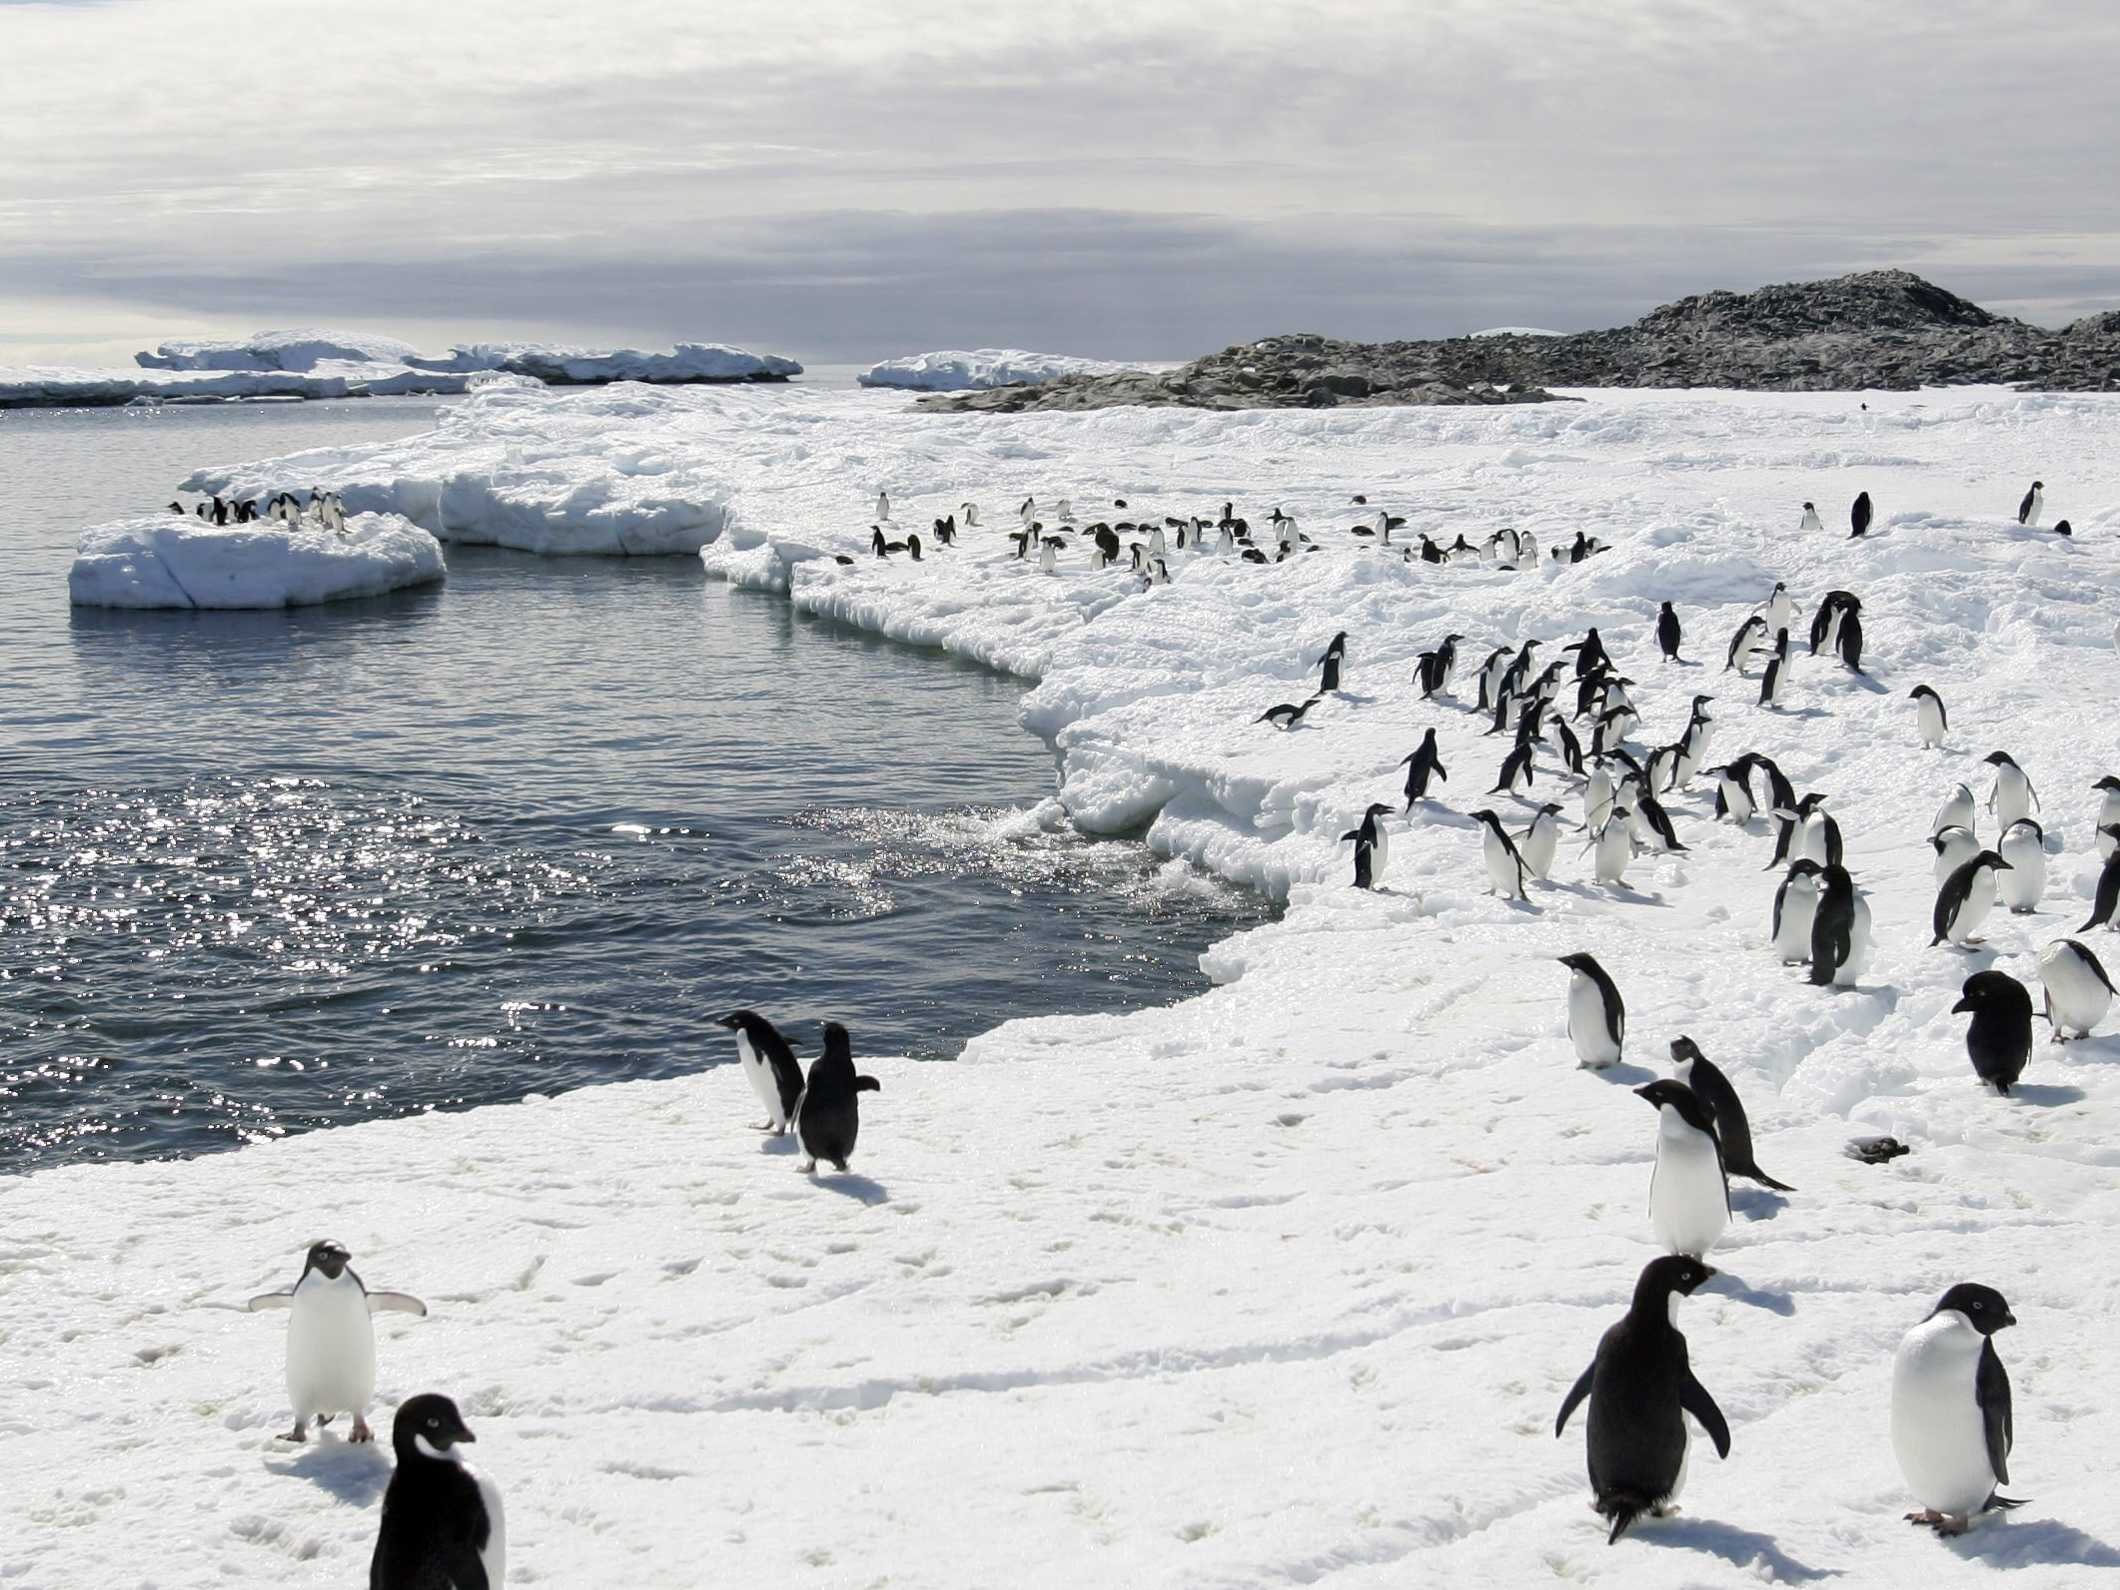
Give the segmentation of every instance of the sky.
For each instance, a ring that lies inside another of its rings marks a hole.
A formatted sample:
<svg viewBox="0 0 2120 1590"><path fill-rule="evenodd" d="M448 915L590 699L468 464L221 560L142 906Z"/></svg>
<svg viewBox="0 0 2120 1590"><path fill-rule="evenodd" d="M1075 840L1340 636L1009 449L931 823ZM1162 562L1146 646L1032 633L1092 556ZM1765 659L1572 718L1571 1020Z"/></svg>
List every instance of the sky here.
<svg viewBox="0 0 2120 1590"><path fill-rule="evenodd" d="M358 0L326 7L265 0L0 1L0 363L118 364L164 338L308 324L387 332L427 345L505 336L648 345L719 340L830 364L981 344L1116 357L1182 358L1285 330L1370 338L1446 335L1504 323L1575 329L1621 323L1682 294L1897 264L1993 307L2051 324L2120 304L2120 3L2104 0L1433 0L1402 4L1105 0L704 0L683 4Z"/></svg>

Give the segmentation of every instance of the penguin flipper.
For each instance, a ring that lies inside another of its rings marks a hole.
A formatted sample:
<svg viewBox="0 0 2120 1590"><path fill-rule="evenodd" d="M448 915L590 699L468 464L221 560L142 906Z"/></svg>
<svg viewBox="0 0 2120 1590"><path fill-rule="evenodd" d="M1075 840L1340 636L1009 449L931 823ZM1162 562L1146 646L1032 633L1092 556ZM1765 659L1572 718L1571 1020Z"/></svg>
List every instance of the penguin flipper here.
<svg viewBox="0 0 2120 1590"><path fill-rule="evenodd" d="M1731 1445L1730 1433L1723 1415L1710 1394L1689 1371L1680 1392L1681 1407L1701 1424L1714 1443L1719 1457L1727 1460Z"/></svg>
<svg viewBox="0 0 2120 1590"><path fill-rule="evenodd" d="M293 1300L292 1289L256 1295L250 1298L246 1304L246 1310L252 1312L291 1309Z"/></svg>
<svg viewBox="0 0 2120 1590"><path fill-rule="evenodd" d="M1556 1419L1555 1430L1557 1439L1563 1434L1566 1423L1575 1409L1590 1393L1596 1365L1594 1359L1570 1389L1562 1404Z"/></svg>
<svg viewBox="0 0 2120 1590"><path fill-rule="evenodd" d="M371 1315L381 1313L399 1313L425 1317L428 1312L427 1305L421 1300L409 1294L391 1291L371 1291L366 1294L367 1307Z"/></svg>

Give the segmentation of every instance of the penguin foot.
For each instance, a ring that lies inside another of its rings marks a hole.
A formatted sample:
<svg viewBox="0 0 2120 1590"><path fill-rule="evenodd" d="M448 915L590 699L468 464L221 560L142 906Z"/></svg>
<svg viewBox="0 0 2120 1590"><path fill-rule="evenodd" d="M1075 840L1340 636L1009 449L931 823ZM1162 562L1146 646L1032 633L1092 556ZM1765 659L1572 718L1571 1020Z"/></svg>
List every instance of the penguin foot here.
<svg viewBox="0 0 2120 1590"><path fill-rule="evenodd" d="M350 1441L355 1444L368 1443L374 1441L374 1432L362 1416L356 1415L350 1435Z"/></svg>

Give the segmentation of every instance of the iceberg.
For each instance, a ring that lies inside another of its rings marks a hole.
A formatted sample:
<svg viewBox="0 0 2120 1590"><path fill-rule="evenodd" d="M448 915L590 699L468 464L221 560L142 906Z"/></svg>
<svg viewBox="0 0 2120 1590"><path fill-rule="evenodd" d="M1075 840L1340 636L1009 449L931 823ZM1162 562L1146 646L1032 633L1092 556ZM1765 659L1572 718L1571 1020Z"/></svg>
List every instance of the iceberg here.
<svg viewBox="0 0 2120 1590"><path fill-rule="evenodd" d="M243 339L187 339L163 341L154 352L138 352L134 359L143 368L190 370L258 370L307 371L326 361L353 364L405 364L419 351L409 343L382 335L313 329L263 331Z"/></svg>
<svg viewBox="0 0 2120 1590"><path fill-rule="evenodd" d="M505 342L458 344L443 358L412 356L406 361L417 368L444 371L500 370L533 378L548 385L598 385L626 381L654 384L698 384L783 381L802 372L802 365L793 359L717 344L681 342L668 352L629 349L605 350L558 344Z"/></svg>
<svg viewBox="0 0 2120 1590"><path fill-rule="evenodd" d="M1127 371L1159 369L1166 366L1100 360L1011 349L946 350L899 357L876 363L856 377L861 386L931 391L981 390L1017 384L1041 384L1072 375L1109 375Z"/></svg>
<svg viewBox="0 0 2120 1590"><path fill-rule="evenodd" d="M70 598L75 605L113 608L272 609L373 596L445 578L442 549L432 536L397 515L366 513L350 517L343 532L307 523L290 527L265 521L219 527L191 515L164 512L111 522L83 531L69 576Z"/></svg>

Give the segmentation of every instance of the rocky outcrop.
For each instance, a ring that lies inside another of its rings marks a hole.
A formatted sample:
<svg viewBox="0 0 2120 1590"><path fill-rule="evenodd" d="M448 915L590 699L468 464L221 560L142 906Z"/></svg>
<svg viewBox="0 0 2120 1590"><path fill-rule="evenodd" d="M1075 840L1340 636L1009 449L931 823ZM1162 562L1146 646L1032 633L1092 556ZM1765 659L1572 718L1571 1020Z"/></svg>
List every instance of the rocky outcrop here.
<svg viewBox="0 0 2120 1590"><path fill-rule="evenodd" d="M2006 384L2037 391L2120 390L2120 311L2091 315L2057 331L1995 314L1906 271L1883 269L1814 282L1697 295L1660 307L1630 326L1558 336L1489 334L1431 341L1358 344L1305 335L1241 345L1160 376L1121 376L924 399L924 406L947 409L1083 409L1147 402L1220 407L1544 401L1550 387L1708 387L1759 390L1907 390L1929 385Z"/></svg>

